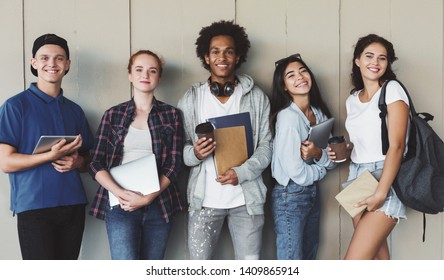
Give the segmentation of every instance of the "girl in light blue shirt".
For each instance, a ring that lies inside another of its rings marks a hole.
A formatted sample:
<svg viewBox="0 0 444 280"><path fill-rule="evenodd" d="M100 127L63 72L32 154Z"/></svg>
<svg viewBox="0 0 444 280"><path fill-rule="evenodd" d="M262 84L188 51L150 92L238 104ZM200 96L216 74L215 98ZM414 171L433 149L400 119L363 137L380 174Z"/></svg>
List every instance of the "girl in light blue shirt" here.
<svg viewBox="0 0 444 280"><path fill-rule="evenodd" d="M271 100L271 117L270 121L271 131L274 137L271 170L276 183L272 193L272 207L276 236L277 259L315 259L319 241L320 203L318 183L326 174L327 170L334 168L335 164L329 159L326 149L319 148L312 142L306 140L311 126L322 122L331 117L330 112L322 99L313 74L298 54L277 61L273 79L273 88Z"/></svg>

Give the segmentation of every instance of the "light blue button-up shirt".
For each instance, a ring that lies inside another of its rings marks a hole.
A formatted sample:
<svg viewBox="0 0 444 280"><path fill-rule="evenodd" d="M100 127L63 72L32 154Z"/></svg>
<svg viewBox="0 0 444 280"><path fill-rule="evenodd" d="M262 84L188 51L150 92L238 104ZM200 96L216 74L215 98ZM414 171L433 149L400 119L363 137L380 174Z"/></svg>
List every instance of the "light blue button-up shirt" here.
<svg viewBox="0 0 444 280"><path fill-rule="evenodd" d="M307 139L309 131L310 125L309 121L296 104L292 102L291 105L279 112L277 116L275 137L273 143L273 151L271 167L272 175L280 185L287 186L290 180L301 186L309 186L320 180L326 175L327 169L331 169L336 166L328 157L326 149L323 150L322 155L319 161L311 159L306 161L303 160L300 153L301 143ZM328 119L320 110L312 106L311 108L313 111L316 119L316 123L322 122Z"/></svg>

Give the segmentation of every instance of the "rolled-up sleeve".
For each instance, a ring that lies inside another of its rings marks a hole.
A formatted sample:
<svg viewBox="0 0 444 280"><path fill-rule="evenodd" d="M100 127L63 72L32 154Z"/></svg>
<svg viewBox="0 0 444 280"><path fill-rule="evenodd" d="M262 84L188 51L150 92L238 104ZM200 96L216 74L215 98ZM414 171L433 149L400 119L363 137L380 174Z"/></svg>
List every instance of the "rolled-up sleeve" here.
<svg viewBox="0 0 444 280"><path fill-rule="evenodd" d="M304 186L311 185L315 182L321 180L326 174L326 168L317 164L308 164L303 161L301 157L300 151L302 139L296 128L292 127L285 127L276 131L276 135L274 141L274 161L273 175L278 182L283 185L287 185L290 179L299 185Z"/></svg>
<svg viewBox="0 0 444 280"><path fill-rule="evenodd" d="M93 179L94 179L96 175L99 171L107 169L107 141L110 128L109 113L108 111L104 113L94 139L94 147L92 153L92 159L89 165L89 172Z"/></svg>
<svg viewBox="0 0 444 280"><path fill-rule="evenodd" d="M176 111L172 112L173 117L173 121L171 124L171 128L173 128L170 136L168 132L167 135L162 135L162 137L166 137L171 138L164 142L168 144L165 148L166 156L164 163L162 166L162 174L167 177L170 181L174 181L176 178L182 166L183 162L183 157L184 133L182 117L181 113Z"/></svg>

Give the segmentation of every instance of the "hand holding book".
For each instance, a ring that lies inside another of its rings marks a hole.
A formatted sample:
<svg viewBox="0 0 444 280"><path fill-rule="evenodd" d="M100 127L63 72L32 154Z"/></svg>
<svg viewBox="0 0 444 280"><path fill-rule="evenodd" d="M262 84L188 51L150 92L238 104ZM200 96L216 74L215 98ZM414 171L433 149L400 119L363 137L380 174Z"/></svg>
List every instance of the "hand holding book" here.
<svg viewBox="0 0 444 280"><path fill-rule="evenodd" d="M363 205L358 207L355 207L357 203L362 201L368 197L373 195L378 185L378 182L374 175L367 170L359 176L355 180L348 181L341 185L345 188L335 197L335 198L346 211L350 214L352 218L364 211L367 207L367 205Z"/></svg>

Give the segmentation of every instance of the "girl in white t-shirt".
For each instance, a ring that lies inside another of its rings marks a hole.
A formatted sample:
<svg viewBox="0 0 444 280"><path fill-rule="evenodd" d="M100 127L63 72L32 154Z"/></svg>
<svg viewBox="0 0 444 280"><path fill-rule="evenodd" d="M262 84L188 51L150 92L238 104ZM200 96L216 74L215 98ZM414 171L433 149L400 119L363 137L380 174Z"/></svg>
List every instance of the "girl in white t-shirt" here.
<svg viewBox="0 0 444 280"><path fill-rule="evenodd" d="M356 207L367 205L366 211L353 218L354 233L344 259L389 259L390 257L386 239L400 219L405 219L405 207L399 200L391 186L397 174L406 146L406 138L409 121L409 103L405 92L397 82L388 83L386 96L388 133L390 146L385 156L382 152L381 135L381 121L379 115L378 102L382 85L385 81L397 78L391 68L391 64L397 59L393 46L389 41L377 35L371 34L359 39L354 50L353 65L351 77L354 88L346 102L347 117L345 125L353 147L348 180L352 180L366 170L371 172L379 170L381 175L377 188L374 194L357 203ZM335 159L334 153L329 152L330 159Z"/></svg>

